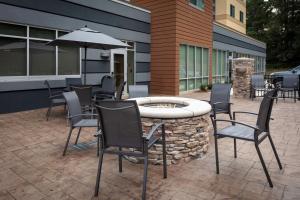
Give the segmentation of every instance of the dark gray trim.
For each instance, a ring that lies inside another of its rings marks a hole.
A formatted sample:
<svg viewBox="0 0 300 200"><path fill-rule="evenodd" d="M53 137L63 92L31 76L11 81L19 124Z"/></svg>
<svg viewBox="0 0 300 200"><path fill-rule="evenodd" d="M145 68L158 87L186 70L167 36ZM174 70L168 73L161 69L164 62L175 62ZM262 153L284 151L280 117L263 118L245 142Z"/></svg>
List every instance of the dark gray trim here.
<svg viewBox="0 0 300 200"><path fill-rule="evenodd" d="M266 51L266 49L243 41L235 39L231 37L217 33L213 33L213 40L219 42L232 45L235 46L244 48L260 52L265 53Z"/></svg>
<svg viewBox="0 0 300 200"><path fill-rule="evenodd" d="M0 92L0 114L7 113L23 111L42 108L48 107L49 103L48 98L48 93L47 89L43 89L39 90L34 90L16 91L4 92Z"/></svg>
<svg viewBox="0 0 300 200"><path fill-rule="evenodd" d="M141 21L145 22L150 23L151 21L150 11L146 11L143 9L138 8L134 6L129 6L125 5L109 0L64 0L75 3L100 10L113 13L119 15L130 18L134 19L138 19Z"/></svg>
<svg viewBox="0 0 300 200"><path fill-rule="evenodd" d="M136 73L150 72L150 63L146 62L137 62L136 65Z"/></svg>
<svg viewBox="0 0 300 200"><path fill-rule="evenodd" d="M73 18L107 25L126 29L144 33L150 33L150 23L143 22L135 19L131 19L127 17L116 15L108 12L95 9L80 5L65 1L57 0L42 0L44 1L38 0L0 0L0 2L6 4L40 11L54 14Z"/></svg>
<svg viewBox="0 0 300 200"><path fill-rule="evenodd" d="M151 44L147 43L136 42L136 52L141 53L150 53L151 51L150 45Z"/></svg>

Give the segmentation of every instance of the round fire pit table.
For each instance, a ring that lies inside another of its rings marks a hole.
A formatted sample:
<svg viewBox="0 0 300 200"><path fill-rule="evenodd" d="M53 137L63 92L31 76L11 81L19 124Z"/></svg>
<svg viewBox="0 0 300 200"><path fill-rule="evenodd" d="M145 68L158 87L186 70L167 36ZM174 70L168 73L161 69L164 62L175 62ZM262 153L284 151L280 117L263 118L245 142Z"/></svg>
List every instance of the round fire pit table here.
<svg viewBox="0 0 300 200"><path fill-rule="evenodd" d="M167 148L167 160L168 164L176 164L183 161L187 162L194 158L199 158L207 152L209 143L209 135L208 131L209 125L209 114L211 110L211 106L207 102L188 98L176 97L145 97L141 98L128 99L131 100L136 100L138 104L144 130L148 130L155 124L161 122L165 124ZM162 144L155 144L154 147L149 150L149 161L153 164L162 164Z"/></svg>

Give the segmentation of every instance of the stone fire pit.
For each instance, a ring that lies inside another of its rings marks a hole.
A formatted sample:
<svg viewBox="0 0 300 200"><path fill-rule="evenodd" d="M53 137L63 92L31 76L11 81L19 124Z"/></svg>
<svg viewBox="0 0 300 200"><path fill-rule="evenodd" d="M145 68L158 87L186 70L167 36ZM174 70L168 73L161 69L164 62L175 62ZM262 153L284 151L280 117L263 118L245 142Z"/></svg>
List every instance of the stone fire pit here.
<svg viewBox="0 0 300 200"><path fill-rule="evenodd" d="M139 107L140 112L142 119L143 128L148 131L155 123L164 122L165 124L167 148L167 164L175 164L182 161L187 162L194 158L198 158L207 152L209 143L209 135L208 131L209 121L209 113L212 107L206 102L193 99L177 97L147 97L143 98L135 98ZM162 145L156 143L153 148L149 152L149 159L152 164L162 164Z"/></svg>

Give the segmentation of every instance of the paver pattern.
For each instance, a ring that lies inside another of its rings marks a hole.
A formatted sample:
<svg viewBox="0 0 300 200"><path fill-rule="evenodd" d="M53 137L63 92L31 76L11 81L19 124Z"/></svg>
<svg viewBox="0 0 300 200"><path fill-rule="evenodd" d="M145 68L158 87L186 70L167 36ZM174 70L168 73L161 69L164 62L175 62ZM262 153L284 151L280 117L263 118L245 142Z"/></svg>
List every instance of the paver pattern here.
<svg viewBox="0 0 300 200"><path fill-rule="evenodd" d="M85 149L70 147L66 156L62 157L63 148L67 137L68 128L63 108L56 107L49 121L45 121L45 109L0 115L0 200L63 200L118 199L122 200L131 199L141 199L143 165L131 163L127 161L123 162L123 174L118 172L117 156L105 155L101 183L100 194L98 198L93 197L97 165L96 144ZM251 142L238 141L238 158L234 159L233 152L233 139L219 139L220 174L216 176L215 169L214 144L212 139L207 155L191 162L168 166L168 179L162 179L162 166L150 166L148 176L147 199L158 200L243 199L289 199L300 200L300 102L294 103L290 98L285 101L280 99L278 103L274 105L272 117L276 120L271 121L271 132L283 165L283 170L279 170L269 142L266 140L261 144L262 152L268 167L274 186L273 190L269 187L254 147ZM239 110L257 112L261 98L253 101L246 99L232 99L233 104L233 110ZM82 144L96 139L92 136L96 129L83 129L80 139ZM199 99L208 99L209 93L196 93L183 94L183 96ZM254 116L240 115L237 120L252 123L256 122ZM73 143L76 136L76 130L72 138ZM219 118L229 118L225 114Z"/></svg>

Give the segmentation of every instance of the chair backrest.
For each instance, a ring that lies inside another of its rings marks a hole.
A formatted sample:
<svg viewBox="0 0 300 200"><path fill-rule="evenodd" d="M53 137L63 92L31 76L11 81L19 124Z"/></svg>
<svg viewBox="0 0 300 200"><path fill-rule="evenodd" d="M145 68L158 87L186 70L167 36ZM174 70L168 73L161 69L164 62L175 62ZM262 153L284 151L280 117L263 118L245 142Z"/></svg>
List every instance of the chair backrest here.
<svg viewBox="0 0 300 200"><path fill-rule="evenodd" d="M251 78L251 86L255 88L264 88L265 86L264 76L263 75L255 74L256 75L252 75Z"/></svg>
<svg viewBox="0 0 300 200"><path fill-rule="evenodd" d="M75 91L70 91L72 92L67 92L63 93L63 95L65 99L67 104L70 117L75 116L77 117L70 118L71 124L75 124L76 123L82 119L82 116L77 116L82 114L82 109L80 104L79 99Z"/></svg>
<svg viewBox="0 0 300 200"><path fill-rule="evenodd" d="M110 76L107 75L105 76L101 79L101 88L109 91L115 91L115 83L114 79Z"/></svg>
<svg viewBox="0 0 300 200"><path fill-rule="evenodd" d="M104 148L111 147L139 148L143 148L142 127L139 110L136 101L101 101L96 107L99 115L103 137L103 142Z"/></svg>
<svg viewBox="0 0 300 200"><path fill-rule="evenodd" d="M69 86L78 86L82 85L82 79L80 78L67 78L65 79L66 83L66 87L69 88L71 87Z"/></svg>
<svg viewBox="0 0 300 200"><path fill-rule="evenodd" d="M76 93L79 99L79 101L82 107L83 106L90 106L92 103L92 86L80 86L82 87L71 86L72 88Z"/></svg>
<svg viewBox="0 0 300 200"><path fill-rule="evenodd" d="M121 84L120 84L117 90L116 95L116 100L122 100L122 97L125 85L126 85L126 81L125 81Z"/></svg>
<svg viewBox="0 0 300 200"><path fill-rule="evenodd" d="M297 88L298 90L299 86L299 76L297 75L292 74L290 75L284 75L283 78L281 87L284 88L290 88L292 89Z"/></svg>
<svg viewBox="0 0 300 200"><path fill-rule="evenodd" d="M264 96L259 109L258 116L256 124L257 126L262 132L269 131L269 123L273 106L274 100L277 96L277 89L273 89L273 90L268 91Z"/></svg>
<svg viewBox="0 0 300 200"><path fill-rule="evenodd" d="M148 85L129 85L128 90L129 94L129 98L145 97L148 97L149 95L148 89Z"/></svg>
<svg viewBox="0 0 300 200"><path fill-rule="evenodd" d="M215 104L213 103L217 103L221 102L221 104L216 104L215 107L216 112L220 111L224 111L225 112L229 111L230 95L230 93L232 85L230 84L222 84L216 83L218 84L213 84L212 86L210 100L211 105Z"/></svg>
<svg viewBox="0 0 300 200"><path fill-rule="evenodd" d="M44 82L44 86L45 84L48 90L49 96L50 98L52 96L52 92L50 84L48 80L45 80Z"/></svg>

